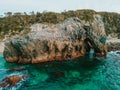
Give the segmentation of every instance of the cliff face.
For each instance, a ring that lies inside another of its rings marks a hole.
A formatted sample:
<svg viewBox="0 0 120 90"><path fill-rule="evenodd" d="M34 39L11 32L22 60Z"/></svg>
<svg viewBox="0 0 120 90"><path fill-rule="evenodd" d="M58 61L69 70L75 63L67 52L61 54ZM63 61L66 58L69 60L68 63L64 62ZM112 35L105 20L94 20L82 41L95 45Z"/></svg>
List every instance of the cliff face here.
<svg viewBox="0 0 120 90"><path fill-rule="evenodd" d="M4 56L5 60L9 62L28 63L37 63L55 60L63 60L69 58L73 58L81 56L90 51L90 48L94 48L95 54L95 55L100 56L106 55L107 51L106 42L106 34L104 28L104 24L102 21L102 17L99 15L94 15L94 19L91 23L83 21L78 18L71 18L67 19L61 23L48 25L49 24L39 24L40 30L35 32L30 33L22 37L13 39L10 40L5 42Z"/></svg>

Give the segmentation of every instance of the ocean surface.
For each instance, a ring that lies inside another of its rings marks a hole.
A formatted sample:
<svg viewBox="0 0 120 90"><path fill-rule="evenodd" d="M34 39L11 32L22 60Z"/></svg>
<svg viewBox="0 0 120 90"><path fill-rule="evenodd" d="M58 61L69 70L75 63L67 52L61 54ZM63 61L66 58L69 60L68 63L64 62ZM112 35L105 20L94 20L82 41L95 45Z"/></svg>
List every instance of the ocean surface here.
<svg viewBox="0 0 120 90"><path fill-rule="evenodd" d="M1 83L2 79L8 76L15 75L19 75L28 74L29 76L27 79L23 80L16 85L15 87L11 88L4 88L6 89L0 88L0 90L120 90L120 54L118 54L115 52L109 52L107 56L106 57L98 58L94 58L92 53L91 53L88 55L75 59L68 59L64 61L59 61L49 62L38 64L33 64L35 65L29 64L23 64L9 63L5 62L5 61L2 55L0 55L0 81ZM26 68L26 70L20 71L8 71L9 68L17 68L19 67Z"/></svg>

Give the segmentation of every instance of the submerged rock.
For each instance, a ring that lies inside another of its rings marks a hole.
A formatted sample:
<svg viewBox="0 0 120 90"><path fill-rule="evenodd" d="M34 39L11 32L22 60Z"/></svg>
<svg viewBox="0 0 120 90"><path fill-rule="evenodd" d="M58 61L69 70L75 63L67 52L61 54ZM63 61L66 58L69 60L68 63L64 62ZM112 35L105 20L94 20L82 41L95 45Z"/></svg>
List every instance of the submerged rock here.
<svg viewBox="0 0 120 90"><path fill-rule="evenodd" d="M14 75L4 78L0 84L0 87L4 87L3 88L7 86L12 87L13 87L19 82L23 79L28 77L28 75L24 75L20 76L17 75Z"/></svg>
<svg viewBox="0 0 120 90"><path fill-rule="evenodd" d="M54 78L59 78L64 77L64 72L57 72L53 74Z"/></svg>
<svg viewBox="0 0 120 90"><path fill-rule="evenodd" d="M102 56L106 55L107 51L106 42L106 34L104 29L104 25L102 21L102 19L100 15L94 15L94 20L90 23L83 21L77 18L71 18L67 19L63 22L56 24L38 24L39 29L35 31L24 36L6 41L5 44L4 53L3 53L5 60L9 62L26 63L37 63L55 60L63 60L69 58L75 58L81 56L82 56L87 52L89 52L91 48L93 48L95 52L101 54L101 56Z"/></svg>
<svg viewBox="0 0 120 90"><path fill-rule="evenodd" d="M27 70L24 68L21 67L17 68L9 68L8 71L18 71Z"/></svg>

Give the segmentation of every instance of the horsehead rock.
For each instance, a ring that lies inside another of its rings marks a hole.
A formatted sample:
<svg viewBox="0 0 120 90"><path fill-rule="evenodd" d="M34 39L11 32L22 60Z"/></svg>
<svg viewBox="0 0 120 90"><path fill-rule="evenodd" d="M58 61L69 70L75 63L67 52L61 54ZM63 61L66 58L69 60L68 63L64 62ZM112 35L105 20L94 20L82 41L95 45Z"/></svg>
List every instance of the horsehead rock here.
<svg viewBox="0 0 120 90"><path fill-rule="evenodd" d="M101 16L96 14L95 16L94 14L94 20L90 22L87 22L76 17L74 18L69 18L62 22L57 24L35 24L33 25L34 27L37 26L36 30L34 30L30 33L18 38L10 39L12 40L7 40L5 43L4 53L3 53L5 60L9 62L26 63L37 63L55 60L63 60L69 58L75 58L81 56L83 56L85 53L90 51L90 48L93 48L95 52L95 55L99 56L103 56L106 55L107 51L106 42L106 34L104 28L104 23L102 22L102 18Z"/></svg>

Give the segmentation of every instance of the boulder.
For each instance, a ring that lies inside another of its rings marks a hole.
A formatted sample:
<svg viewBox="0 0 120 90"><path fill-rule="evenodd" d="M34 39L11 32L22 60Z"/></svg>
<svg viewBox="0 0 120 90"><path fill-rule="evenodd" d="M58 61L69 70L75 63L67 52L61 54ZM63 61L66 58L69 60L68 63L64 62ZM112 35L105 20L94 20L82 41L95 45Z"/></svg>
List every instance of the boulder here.
<svg viewBox="0 0 120 90"><path fill-rule="evenodd" d="M5 43L5 46L3 54L6 61L10 62L25 63L37 63L55 60L64 60L68 58L74 58L82 56L88 52L89 52L91 48L93 48L95 52L101 54L102 56L106 55L107 51L106 42L106 34L104 28L104 24L100 15L94 15L94 20L91 22L87 23L83 20L78 19L77 17L73 18L69 18L62 22L57 24L37 24L37 30L23 36L9 40L8 39Z"/></svg>
<svg viewBox="0 0 120 90"><path fill-rule="evenodd" d="M13 87L19 82L23 79L28 77L28 75L24 75L20 76L16 75L14 75L4 78L0 84L0 87L4 87L3 88L7 86Z"/></svg>

